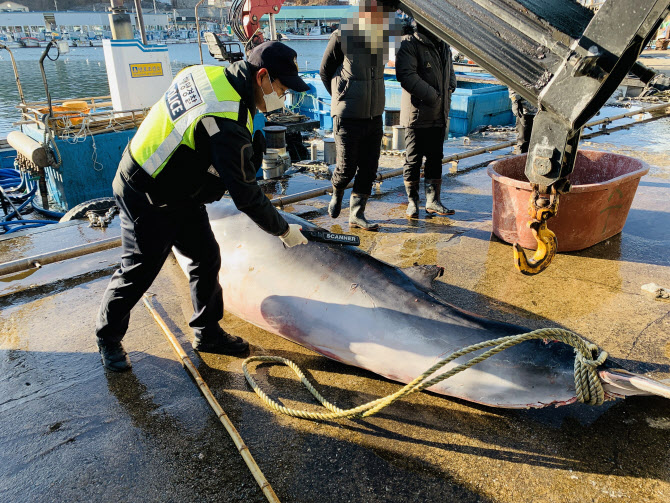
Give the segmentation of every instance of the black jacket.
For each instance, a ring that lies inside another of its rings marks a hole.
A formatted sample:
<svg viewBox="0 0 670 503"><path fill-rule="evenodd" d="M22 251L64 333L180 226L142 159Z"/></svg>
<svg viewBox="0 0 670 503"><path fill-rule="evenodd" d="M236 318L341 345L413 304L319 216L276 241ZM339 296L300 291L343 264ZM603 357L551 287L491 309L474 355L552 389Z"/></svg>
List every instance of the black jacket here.
<svg viewBox="0 0 670 503"><path fill-rule="evenodd" d="M155 206L200 205L219 200L227 190L237 208L248 215L257 225L270 234L280 235L288 231L288 224L269 201L256 181L256 168L251 161L253 154L252 139L246 125L233 120L214 117L219 131L210 136L202 121L195 128L195 151L183 144L176 150L163 170L156 178L151 178L133 160L130 165L122 160L119 170L134 189L147 195ZM250 64L240 61L225 69L228 80L242 98L242 106L255 114ZM129 156L127 151L124 157Z"/></svg>
<svg viewBox="0 0 670 503"><path fill-rule="evenodd" d="M323 57L320 69L320 77L326 89L332 97L330 114L334 117L358 119L368 119L382 115L385 106L384 83L384 63L383 53L378 54L366 49L365 40L361 37L347 35L350 39L345 54L341 37L340 30L336 30L331 36Z"/></svg>
<svg viewBox="0 0 670 503"><path fill-rule="evenodd" d="M456 88L456 78L451 59L451 52L449 46L440 40L436 45L425 35L419 33L403 36L401 44L396 56L396 77L403 89L401 101L401 110L400 125L407 127L433 127L446 126L448 122L451 92Z"/></svg>

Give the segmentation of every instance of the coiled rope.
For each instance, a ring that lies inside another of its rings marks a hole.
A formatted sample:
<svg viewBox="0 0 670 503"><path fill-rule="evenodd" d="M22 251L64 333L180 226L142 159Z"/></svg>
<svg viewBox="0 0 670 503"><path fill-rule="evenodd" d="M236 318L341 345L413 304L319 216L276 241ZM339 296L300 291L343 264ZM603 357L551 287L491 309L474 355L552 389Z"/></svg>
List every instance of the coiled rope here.
<svg viewBox="0 0 670 503"><path fill-rule="evenodd" d="M396 392L351 409L343 410L327 401L313 386L294 362L283 357L271 356L255 356L245 359L242 366L245 377L255 392L271 409L289 416L315 420L328 420L348 418L362 418L372 416L400 399L413 393L421 391L455 375L505 350L522 342L534 339L557 340L575 348L574 372L576 395L580 402L592 405L601 405L605 399L605 394L596 368L603 364L608 355L604 350L598 354L599 348L573 332L564 329L548 328L517 335L498 338L472 345L455 352L435 364L414 380ZM268 362L284 364L293 370L303 384L312 394L331 413L322 413L288 408L269 398L260 388L249 373L248 364L254 362ZM468 361L430 379L428 378L445 365L462 356L488 347L493 347Z"/></svg>

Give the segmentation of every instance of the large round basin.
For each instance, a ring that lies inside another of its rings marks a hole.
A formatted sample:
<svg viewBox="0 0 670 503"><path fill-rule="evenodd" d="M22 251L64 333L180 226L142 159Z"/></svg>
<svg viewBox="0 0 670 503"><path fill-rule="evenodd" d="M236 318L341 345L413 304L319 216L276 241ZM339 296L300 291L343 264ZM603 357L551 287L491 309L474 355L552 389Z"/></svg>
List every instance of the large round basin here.
<svg viewBox="0 0 670 503"><path fill-rule="evenodd" d="M572 251L584 249L600 242L620 232L624 225L640 179L650 169L645 162L628 156L581 149L577 154L574 172L568 177L572 185L571 191L560 196L557 216L548 220L548 227L556 234L558 241L558 251ZM508 243L516 242L525 248L536 249L536 242L527 224L529 220L528 209L531 192L531 187L524 173L526 160L526 153L495 161L488 166L488 174L492 178L493 198L492 220L494 234Z"/></svg>

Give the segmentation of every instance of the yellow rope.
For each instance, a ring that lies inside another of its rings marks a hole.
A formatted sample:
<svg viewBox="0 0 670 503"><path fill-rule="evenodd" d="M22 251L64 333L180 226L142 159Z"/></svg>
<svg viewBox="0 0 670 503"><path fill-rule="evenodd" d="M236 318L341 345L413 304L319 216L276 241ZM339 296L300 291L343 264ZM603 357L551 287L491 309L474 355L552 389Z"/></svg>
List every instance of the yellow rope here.
<svg viewBox="0 0 670 503"><path fill-rule="evenodd" d="M314 420L326 420L372 416L401 398L430 387L471 367L502 351L527 340L536 339L556 340L572 346L576 352L574 370L576 395L580 402L598 406L604 402L605 395L596 368L603 364L608 355L602 350L595 359L598 347L573 332L564 329L548 328L512 336L502 337L466 347L452 354L438 362L414 380L396 392L351 409L343 410L327 401L313 386L294 362L285 358L273 356L256 356L245 359L242 366L245 377L258 396L272 409L290 416ZM312 394L331 413L320 413L288 408L271 399L262 391L249 373L248 366L252 362L266 362L281 363L292 369L303 384ZM430 379L428 378L445 365L462 356L488 347L492 348L466 362Z"/></svg>

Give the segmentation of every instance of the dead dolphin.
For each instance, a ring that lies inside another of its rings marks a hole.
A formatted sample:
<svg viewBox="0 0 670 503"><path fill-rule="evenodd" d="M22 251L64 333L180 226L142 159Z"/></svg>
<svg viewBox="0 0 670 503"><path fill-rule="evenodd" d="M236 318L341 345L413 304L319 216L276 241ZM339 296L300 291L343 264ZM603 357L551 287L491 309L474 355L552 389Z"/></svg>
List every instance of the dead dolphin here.
<svg viewBox="0 0 670 503"><path fill-rule="evenodd" d="M489 320L464 311L438 298L431 290L431 283L441 268L428 266L400 269L378 260L352 246L333 246L314 242L288 249L276 238L262 231L230 202L225 200L208 206L208 210L213 230L221 249L222 263L220 277L226 310L255 325L340 362L366 369L393 380L408 383L435 363L458 349L490 339L527 332L525 328ZM571 347L558 342L528 341L516 346L428 389L434 392L495 407L522 408L569 404L576 400L573 372L574 353ZM656 394L670 398L670 386L643 376L617 371L607 362L600 372L608 398L636 394ZM301 224L305 229L319 229L315 225L294 215L283 213L288 222ZM464 357L448 365L445 370L469 359ZM185 269L187 261L178 255L181 266Z"/></svg>

